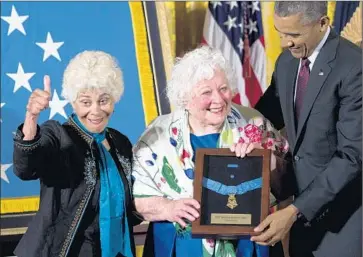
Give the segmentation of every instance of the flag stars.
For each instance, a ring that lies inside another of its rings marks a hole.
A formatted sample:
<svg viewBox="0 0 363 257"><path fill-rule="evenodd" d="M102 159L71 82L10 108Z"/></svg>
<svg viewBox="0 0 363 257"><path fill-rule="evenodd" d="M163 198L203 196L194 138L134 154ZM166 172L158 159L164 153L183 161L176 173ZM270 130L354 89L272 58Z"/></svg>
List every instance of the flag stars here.
<svg viewBox="0 0 363 257"><path fill-rule="evenodd" d="M9 164L1 164L1 179L8 183L10 183L8 178L6 172L12 165L11 163Z"/></svg>
<svg viewBox="0 0 363 257"><path fill-rule="evenodd" d="M28 18L29 16L27 15L23 16L19 16L14 6L12 6L11 15L9 16L1 16L1 19L5 21L9 24L8 32L7 35L9 36L13 31L17 30L23 34L23 35L27 35L26 34L23 24Z"/></svg>
<svg viewBox="0 0 363 257"><path fill-rule="evenodd" d="M243 21L239 24L238 25L239 28L240 26L241 34L244 34L244 30Z"/></svg>
<svg viewBox="0 0 363 257"><path fill-rule="evenodd" d="M235 7L239 8L238 7L237 1L231 1L226 3L229 4L230 10L231 12Z"/></svg>
<svg viewBox="0 0 363 257"><path fill-rule="evenodd" d="M241 55L244 47L244 42L242 38L240 38L239 42L238 47L240 51L240 53Z"/></svg>
<svg viewBox="0 0 363 257"><path fill-rule="evenodd" d="M1 103L0 108L2 108L5 104L6 103ZM0 122L2 122L2 119L0 119Z"/></svg>
<svg viewBox="0 0 363 257"><path fill-rule="evenodd" d="M219 6L222 6L222 3L219 1L214 1L212 2L213 8L214 9L215 9Z"/></svg>
<svg viewBox="0 0 363 257"><path fill-rule="evenodd" d="M24 87L25 88L29 91L32 92L31 85L30 87L29 81L35 74L34 72L30 73L25 73L21 63L19 63L18 66L17 73L6 73L6 75L13 79L15 82L13 93L15 93L20 87Z"/></svg>
<svg viewBox="0 0 363 257"><path fill-rule="evenodd" d="M256 32L256 33L258 32L257 27L257 21L253 21L252 19L249 19L249 24L245 26L249 29L249 34L253 33L251 32Z"/></svg>
<svg viewBox="0 0 363 257"><path fill-rule="evenodd" d="M252 9L252 13L253 15L256 11L260 11L259 5L259 1L253 1L251 6L250 4L248 7L248 8Z"/></svg>
<svg viewBox="0 0 363 257"><path fill-rule="evenodd" d="M237 18L238 17L231 18L230 14L229 16L228 14L228 20L224 22L224 25L228 27L228 31L230 31L232 27L235 28L237 27L235 23Z"/></svg>
<svg viewBox="0 0 363 257"><path fill-rule="evenodd" d="M52 99L49 104L50 110L50 114L49 119L52 119L57 113L61 115L66 119L67 119L67 116L64 110L64 108L68 103L68 101L66 100L60 100L56 90L54 90L54 93Z"/></svg>
<svg viewBox="0 0 363 257"><path fill-rule="evenodd" d="M50 33L48 31L47 35L46 42L42 43L38 42L36 44L44 50L43 61L43 62L45 61L51 56L55 57L57 60L61 61L60 54L59 56L58 49L65 43L63 42L54 42Z"/></svg>

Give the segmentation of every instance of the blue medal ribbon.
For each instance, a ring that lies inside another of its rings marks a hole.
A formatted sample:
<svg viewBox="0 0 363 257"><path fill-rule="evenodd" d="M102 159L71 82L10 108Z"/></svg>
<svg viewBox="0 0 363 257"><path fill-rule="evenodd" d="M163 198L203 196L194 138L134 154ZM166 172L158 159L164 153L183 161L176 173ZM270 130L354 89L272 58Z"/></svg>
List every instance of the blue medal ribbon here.
<svg viewBox="0 0 363 257"><path fill-rule="evenodd" d="M241 184L234 186L228 186L214 180L204 177L203 178L203 187L204 187L215 192L219 194L226 195L234 194L239 195L241 195L248 192L262 187L262 178L257 178L249 181L243 182Z"/></svg>

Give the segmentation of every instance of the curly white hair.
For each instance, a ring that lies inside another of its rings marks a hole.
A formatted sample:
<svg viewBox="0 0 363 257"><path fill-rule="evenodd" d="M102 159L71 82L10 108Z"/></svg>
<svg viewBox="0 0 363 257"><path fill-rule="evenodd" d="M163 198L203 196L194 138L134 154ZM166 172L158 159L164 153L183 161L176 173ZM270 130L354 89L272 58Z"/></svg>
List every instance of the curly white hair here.
<svg viewBox="0 0 363 257"><path fill-rule="evenodd" d="M229 87L234 91L236 88L236 78L232 68L229 63L224 57L221 51L204 45L187 53L181 58L177 58L172 70L170 79L167 85L167 96L171 105L177 109L184 109L189 99L193 87L203 80L211 79L214 75L216 70L222 71L225 75L227 79Z"/></svg>
<svg viewBox="0 0 363 257"><path fill-rule="evenodd" d="M64 72L62 90L62 96L72 103L77 99L79 93L85 90L99 89L107 93L109 93L115 102L119 101L124 91L124 84L122 72L117 63L116 59L109 54L101 51L83 51L75 56L69 63Z"/></svg>

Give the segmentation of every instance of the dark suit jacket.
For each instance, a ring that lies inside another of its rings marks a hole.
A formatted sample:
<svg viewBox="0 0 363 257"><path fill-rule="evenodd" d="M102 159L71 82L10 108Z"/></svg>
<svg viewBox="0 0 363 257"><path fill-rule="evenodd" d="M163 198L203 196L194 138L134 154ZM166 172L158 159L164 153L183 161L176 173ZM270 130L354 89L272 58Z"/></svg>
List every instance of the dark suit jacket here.
<svg viewBox="0 0 363 257"><path fill-rule="evenodd" d="M255 107L279 129L285 126L292 156L295 180L290 183L297 183L294 204L310 223L302 224L299 219L294 225L291 231L290 245L292 252L300 252L305 250L319 257L333 257L337 256L358 257L362 256L362 190L362 51L359 47L337 35L332 31L320 52L314 64L309 77L308 86L297 128L295 124L294 103L294 93L295 83L298 71L299 60L293 57L288 50L283 52L277 60L271 85Z"/></svg>
<svg viewBox="0 0 363 257"><path fill-rule="evenodd" d="M90 256L88 251L93 249L100 252L99 216L100 177L99 175L100 169L99 165L100 153L95 142L90 135L80 128L70 116L68 121L62 125L55 121L49 120L38 127L36 137L30 141L23 140L22 126L19 127L14 139L14 172L21 180L40 180L41 198L39 210L29 225L26 233L22 238L14 253L20 257L71 257ZM119 171L120 176L123 183L125 192L124 196L132 250L135 254L135 249L133 233L133 226L141 222L136 218L130 180L126 178L132 169L126 163L132 163L132 145L127 137L114 129L107 128L106 136L111 148L110 152ZM100 256L98 252L94 256Z"/></svg>

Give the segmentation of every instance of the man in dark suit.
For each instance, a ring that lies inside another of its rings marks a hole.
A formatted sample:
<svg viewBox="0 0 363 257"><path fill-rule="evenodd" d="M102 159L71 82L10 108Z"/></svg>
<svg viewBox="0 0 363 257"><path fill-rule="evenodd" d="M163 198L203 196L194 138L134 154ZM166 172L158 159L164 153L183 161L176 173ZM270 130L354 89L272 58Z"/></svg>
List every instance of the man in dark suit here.
<svg viewBox="0 0 363 257"><path fill-rule="evenodd" d="M327 15L327 2L275 2L275 27L281 38L282 46L287 48L278 58L270 87L255 107L279 129L285 127L290 147L293 179L288 183L296 183L293 204L268 216L255 230L263 232L258 236L252 237L252 240L264 245L273 245L282 239L290 230L290 257L310 257L362 257L362 89L362 49L337 35L330 27Z"/></svg>

